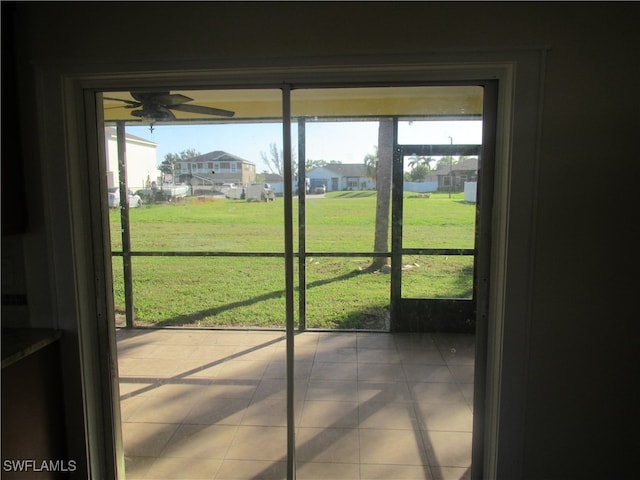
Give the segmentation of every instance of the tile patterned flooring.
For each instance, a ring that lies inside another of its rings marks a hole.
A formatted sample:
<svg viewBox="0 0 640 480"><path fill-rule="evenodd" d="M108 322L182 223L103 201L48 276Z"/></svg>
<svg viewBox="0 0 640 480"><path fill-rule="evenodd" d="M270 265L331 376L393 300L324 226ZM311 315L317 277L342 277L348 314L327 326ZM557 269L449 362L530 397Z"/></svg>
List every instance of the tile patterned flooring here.
<svg viewBox="0 0 640 480"><path fill-rule="evenodd" d="M305 332L295 336L295 382L296 467L297 479L400 479L458 480L470 478L473 378L475 344L473 335L447 334L397 334L362 332ZM118 330L117 334L122 422L127 479L286 479L286 373L284 332L265 331L163 330Z"/></svg>

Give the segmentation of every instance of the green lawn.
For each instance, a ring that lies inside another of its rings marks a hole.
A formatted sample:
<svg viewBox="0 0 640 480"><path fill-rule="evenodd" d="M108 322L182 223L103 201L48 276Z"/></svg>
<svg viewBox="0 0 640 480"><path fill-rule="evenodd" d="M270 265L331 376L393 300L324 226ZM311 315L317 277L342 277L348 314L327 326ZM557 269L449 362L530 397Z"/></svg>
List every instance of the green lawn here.
<svg viewBox="0 0 640 480"><path fill-rule="evenodd" d="M130 211L132 249L136 251L205 251L246 253L248 257L134 257L132 261L136 323L149 325L237 326L284 327L284 260L250 253L284 253L283 201L280 197L275 202L263 203L228 200L199 201L195 199L176 205L161 204L144 206ZM375 220L375 192L331 192L324 198L308 197L306 205L306 251L315 253L306 259L306 315L308 328L373 328L382 326L389 301L390 276L384 273L364 271L372 259L368 257L322 257L323 252L368 252L372 251ZM403 245L408 248L427 247L473 248L475 206L462 201L462 195L434 194L428 199L407 195L404 202ZM473 263L470 257L408 257L403 260L404 269L402 287L404 296L466 298L470 296ZM115 310L122 314L124 303L121 256L113 257ZM112 250L121 250L119 211L111 210ZM299 207L294 199L294 212ZM298 244L296 224L296 248Z"/></svg>

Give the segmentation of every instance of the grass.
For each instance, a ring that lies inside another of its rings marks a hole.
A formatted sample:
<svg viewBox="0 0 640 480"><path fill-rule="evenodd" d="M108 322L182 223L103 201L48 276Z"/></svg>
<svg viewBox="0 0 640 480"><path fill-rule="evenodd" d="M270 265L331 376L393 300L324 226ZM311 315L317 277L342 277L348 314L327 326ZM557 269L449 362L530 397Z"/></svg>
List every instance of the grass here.
<svg viewBox="0 0 640 480"><path fill-rule="evenodd" d="M132 262L136 319L137 324L165 326L169 325L255 327L284 327L285 298L284 259L251 255L255 252L284 253L283 201L260 203L220 199L207 201L190 200L174 205L150 205L130 211L132 251L206 251L247 253L248 257L134 257ZM306 259L306 315L308 328L382 328L389 302L390 278L388 274L363 270L372 260L368 257L322 257L323 252L368 252L372 251L375 222L375 192L331 192L324 198L308 197L306 204L306 251L316 253ZM404 200L403 247L422 247L473 248L475 206L462 201L462 195L432 194L430 198L413 198L408 193ZM471 292L473 263L470 257L431 257L405 257L402 281L403 296L468 298ZM116 256L113 260L116 311L122 313L124 306L122 259ZM113 210L111 214L112 250L121 250L119 211ZM295 249L298 244L296 224ZM293 209L297 213L297 199Z"/></svg>

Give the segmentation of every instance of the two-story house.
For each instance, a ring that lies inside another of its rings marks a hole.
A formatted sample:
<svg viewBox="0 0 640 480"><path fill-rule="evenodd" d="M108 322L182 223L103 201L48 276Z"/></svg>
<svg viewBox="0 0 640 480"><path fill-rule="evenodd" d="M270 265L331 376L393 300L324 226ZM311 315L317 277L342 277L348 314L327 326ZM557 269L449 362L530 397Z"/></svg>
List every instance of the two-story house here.
<svg viewBox="0 0 640 480"><path fill-rule="evenodd" d="M218 186L231 183L239 185L246 185L255 181L256 177L256 165L252 162L226 152L217 150L192 158L176 162L174 171L176 180L181 183L189 183L193 186Z"/></svg>

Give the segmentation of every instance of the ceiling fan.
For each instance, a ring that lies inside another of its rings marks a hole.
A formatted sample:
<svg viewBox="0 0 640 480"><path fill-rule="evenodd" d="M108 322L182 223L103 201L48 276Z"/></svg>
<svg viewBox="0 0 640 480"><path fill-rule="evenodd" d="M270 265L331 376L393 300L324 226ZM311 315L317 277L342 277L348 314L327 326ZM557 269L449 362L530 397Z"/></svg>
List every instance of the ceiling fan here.
<svg viewBox="0 0 640 480"><path fill-rule="evenodd" d="M139 118L149 124L153 132L153 124L160 121L169 121L177 119L173 111L187 112L214 116L233 117L235 112L227 110L210 107L187 104L194 99L181 94L172 94L169 92L129 92L135 100L130 100L107 97L103 99L123 102L127 104L124 108L133 109L131 115Z"/></svg>

